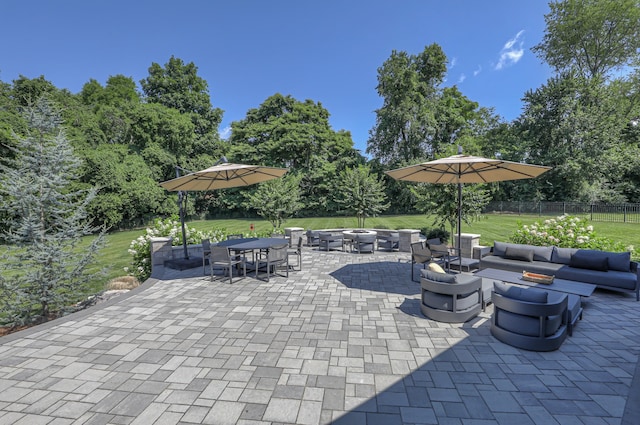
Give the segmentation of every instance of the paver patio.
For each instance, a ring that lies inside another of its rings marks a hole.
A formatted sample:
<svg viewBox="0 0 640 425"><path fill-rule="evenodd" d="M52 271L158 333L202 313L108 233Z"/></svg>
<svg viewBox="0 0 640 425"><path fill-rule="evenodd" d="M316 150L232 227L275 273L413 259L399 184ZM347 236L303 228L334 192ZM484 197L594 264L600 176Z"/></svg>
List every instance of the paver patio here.
<svg viewBox="0 0 640 425"><path fill-rule="evenodd" d="M598 291L586 301L584 318L558 351L547 353L526 352L498 342L489 333L492 305L476 319L461 325L429 321L420 314L419 284L411 281L407 253L352 254L304 249L302 271L265 282L246 277L230 286L226 280L210 281L200 267L182 272L167 269L130 295L39 327L0 338L0 424L384 424L639 424L640 382L636 368L640 351L640 306L631 295Z"/></svg>

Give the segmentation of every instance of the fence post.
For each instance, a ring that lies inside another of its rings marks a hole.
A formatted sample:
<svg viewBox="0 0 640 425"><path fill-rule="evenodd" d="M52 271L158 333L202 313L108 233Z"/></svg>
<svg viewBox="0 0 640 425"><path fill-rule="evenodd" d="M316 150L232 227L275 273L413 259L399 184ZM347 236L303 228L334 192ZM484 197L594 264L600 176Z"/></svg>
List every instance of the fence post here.
<svg viewBox="0 0 640 425"><path fill-rule="evenodd" d="M623 222L626 223L627 221L627 205L625 202L624 207Z"/></svg>
<svg viewBox="0 0 640 425"><path fill-rule="evenodd" d="M590 220L593 221L593 213L594 209L594 205L593 202L590 206Z"/></svg>

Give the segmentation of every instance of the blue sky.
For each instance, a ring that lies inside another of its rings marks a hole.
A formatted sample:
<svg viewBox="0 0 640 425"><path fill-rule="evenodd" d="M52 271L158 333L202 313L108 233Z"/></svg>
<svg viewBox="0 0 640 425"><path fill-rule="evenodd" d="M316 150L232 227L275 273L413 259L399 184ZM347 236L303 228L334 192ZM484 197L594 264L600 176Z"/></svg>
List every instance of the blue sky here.
<svg viewBox="0 0 640 425"><path fill-rule="evenodd" d="M10 82L20 75L32 78L42 75L58 87L77 93L91 77L104 85L109 76L120 74L133 78L136 82L148 76L148 68L154 62L164 65L172 55L197 66L199 76L207 80L213 105L225 111L220 131L224 133L231 122L243 119L249 109L258 107L267 98L276 93L321 102L331 115L330 122L334 130L344 129L351 132L356 148L364 151L369 132L375 123L375 110L383 104L376 91L378 69L394 50L417 54L432 43L440 44L449 60L446 86L456 85L465 96L485 107L491 107L508 122L521 114L522 98L526 91L540 87L551 75L550 70L529 49L541 41L544 30L544 14L549 12L547 1L481 0L325 0L319 1L289 0L179 0L113 0L97 2L86 0L3 0L0 30L0 81Z"/></svg>

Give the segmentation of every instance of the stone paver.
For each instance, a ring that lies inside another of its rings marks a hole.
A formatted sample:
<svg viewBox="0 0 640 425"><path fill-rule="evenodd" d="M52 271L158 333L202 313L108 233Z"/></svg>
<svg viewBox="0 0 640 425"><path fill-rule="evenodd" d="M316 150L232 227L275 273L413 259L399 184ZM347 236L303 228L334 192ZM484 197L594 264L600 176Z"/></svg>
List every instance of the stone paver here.
<svg viewBox="0 0 640 425"><path fill-rule="evenodd" d="M585 302L584 318L559 350L549 353L527 352L502 344L489 335L492 306L464 325L433 322L421 316L419 284L411 281L408 253L351 254L303 249L303 270L265 282L248 277L229 285L226 280L210 281L200 267L187 271L164 270L138 290L103 305L42 326L0 338L0 424L307 424L555 424L640 424L639 411L640 304L630 295L598 291Z"/></svg>

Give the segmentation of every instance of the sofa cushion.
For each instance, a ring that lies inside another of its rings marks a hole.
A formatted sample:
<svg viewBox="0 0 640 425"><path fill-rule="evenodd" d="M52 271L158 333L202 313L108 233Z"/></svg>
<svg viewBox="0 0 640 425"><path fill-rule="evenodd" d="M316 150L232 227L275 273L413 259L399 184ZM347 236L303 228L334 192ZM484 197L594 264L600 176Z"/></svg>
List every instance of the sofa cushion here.
<svg viewBox="0 0 640 425"><path fill-rule="evenodd" d="M626 252L616 253L609 252L607 253L609 269L619 271L626 272L630 272L630 262L631 264L630 252Z"/></svg>
<svg viewBox="0 0 640 425"><path fill-rule="evenodd" d="M558 278L577 281L597 285L603 287L607 287L632 290L636 288L637 275L633 273L610 270L606 272L580 268L575 268L568 266L563 266L554 274Z"/></svg>
<svg viewBox="0 0 640 425"><path fill-rule="evenodd" d="M523 244L508 243L496 241L494 241L493 254L499 256L504 256L506 252L506 248L509 247L529 249L533 251L533 261L550 261L553 250L553 246L538 246Z"/></svg>
<svg viewBox="0 0 640 425"><path fill-rule="evenodd" d="M579 250L573 254L569 263L569 267L601 271L606 271L609 269L608 264L608 258L607 253L601 251L585 250Z"/></svg>
<svg viewBox="0 0 640 425"><path fill-rule="evenodd" d="M539 318L517 314L503 310L499 310L496 320L496 326L517 334L535 337L539 335L540 326L540 322ZM544 332L546 337L554 335L558 330L562 323L562 315L557 315L547 317L546 326Z"/></svg>
<svg viewBox="0 0 640 425"><path fill-rule="evenodd" d="M521 247L506 246L504 258L509 259L530 262L532 262L534 253L533 250Z"/></svg>
<svg viewBox="0 0 640 425"><path fill-rule="evenodd" d="M575 248L563 248L553 247L552 257L550 261L554 263L569 265L570 260L572 255L579 249Z"/></svg>
<svg viewBox="0 0 640 425"><path fill-rule="evenodd" d="M494 293L513 299L527 302L540 303L547 303L548 297L548 292L534 289L518 287L518 286L509 285L496 281L494 284Z"/></svg>
<svg viewBox="0 0 640 425"><path fill-rule="evenodd" d="M432 281L446 283L456 283L456 275L451 275L444 273L439 273L426 269L422 269L421 272L422 277Z"/></svg>

